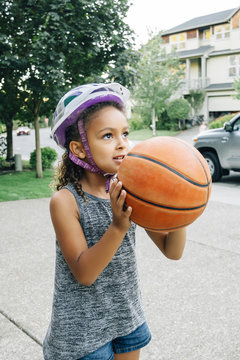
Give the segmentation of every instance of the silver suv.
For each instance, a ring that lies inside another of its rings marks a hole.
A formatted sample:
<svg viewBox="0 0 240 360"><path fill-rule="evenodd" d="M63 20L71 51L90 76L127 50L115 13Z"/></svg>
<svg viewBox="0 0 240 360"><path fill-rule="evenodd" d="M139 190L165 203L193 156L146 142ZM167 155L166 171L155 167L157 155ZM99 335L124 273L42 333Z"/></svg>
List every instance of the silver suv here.
<svg viewBox="0 0 240 360"><path fill-rule="evenodd" d="M222 175L228 175L230 170L236 171L240 171L240 112L229 121L225 123L223 128L208 130L201 133L197 135L194 139L194 146L199 150L206 160L209 166L213 182L219 181Z"/></svg>

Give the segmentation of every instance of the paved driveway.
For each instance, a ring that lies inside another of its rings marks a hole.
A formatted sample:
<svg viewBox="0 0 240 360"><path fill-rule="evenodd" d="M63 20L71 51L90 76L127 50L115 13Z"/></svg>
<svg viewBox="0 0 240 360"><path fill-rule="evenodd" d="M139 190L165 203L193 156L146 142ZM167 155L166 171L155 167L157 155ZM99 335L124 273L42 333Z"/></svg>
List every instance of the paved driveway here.
<svg viewBox="0 0 240 360"><path fill-rule="evenodd" d="M231 184L223 184L217 185L215 194L211 199L203 215L188 228L188 238L186 247L182 260L175 262L164 258L142 229L137 229L137 252L143 299L146 314L153 338L150 344L142 352L141 360L240 360L240 339L239 335L240 323L240 236L239 228L240 200L240 183L236 180ZM1 271L1 288L0 319L1 323L0 358L6 360L43 360L41 345L50 319L53 285L55 246L54 234L49 216L49 199L40 199L0 203L1 235L0 249ZM228 195L221 195L224 189L228 189Z"/></svg>

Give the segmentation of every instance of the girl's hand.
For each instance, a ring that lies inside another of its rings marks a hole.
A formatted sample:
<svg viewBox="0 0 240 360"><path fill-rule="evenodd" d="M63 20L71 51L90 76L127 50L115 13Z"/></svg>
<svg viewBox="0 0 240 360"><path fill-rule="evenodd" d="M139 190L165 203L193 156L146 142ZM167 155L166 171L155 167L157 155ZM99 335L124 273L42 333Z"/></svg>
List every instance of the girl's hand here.
<svg viewBox="0 0 240 360"><path fill-rule="evenodd" d="M113 214L113 222L112 220L113 225L120 229L121 230L127 232L131 224L130 216L132 212L132 208L128 207L125 209L124 205L126 197L126 191L122 189L122 183L116 179L114 179L111 183L109 194L110 194L111 205Z"/></svg>

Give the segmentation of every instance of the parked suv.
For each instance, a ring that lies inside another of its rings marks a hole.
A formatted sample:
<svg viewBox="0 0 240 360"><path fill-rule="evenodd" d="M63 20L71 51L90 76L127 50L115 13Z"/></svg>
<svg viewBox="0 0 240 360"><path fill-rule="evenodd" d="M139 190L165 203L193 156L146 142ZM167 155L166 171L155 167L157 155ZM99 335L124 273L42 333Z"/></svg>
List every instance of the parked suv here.
<svg viewBox="0 0 240 360"><path fill-rule="evenodd" d="M194 139L194 146L199 150L206 160L209 166L213 182L217 181L224 175L228 175L230 170L236 171L240 171L240 112L229 121L225 123L223 128L208 130L198 134Z"/></svg>

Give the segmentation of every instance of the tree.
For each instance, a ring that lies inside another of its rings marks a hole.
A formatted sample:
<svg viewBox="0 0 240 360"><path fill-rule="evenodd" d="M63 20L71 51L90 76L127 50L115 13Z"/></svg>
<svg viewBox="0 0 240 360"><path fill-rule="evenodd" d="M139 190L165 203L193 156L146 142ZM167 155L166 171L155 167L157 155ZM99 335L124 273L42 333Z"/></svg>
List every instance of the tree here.
<svg viewBox="0 0 240 360"><path fill-rule="evenodd" d="M188 117L190 109L190 105L189 105L188 101L182 98L178 98L180 99L175 99L169 102L169 103L167 107L167 113L169 117L172 122L172 128L176 128L177 123L180 128L182 127L181 125L181 121L186 119Z"/></svg>
<svg viewBox="0 0 240 360"><path fill-rule="evenodd" d="M18 89L27 93L24 104L26 109L31 113L34 119L37 167L36 169L37 177L42 177L41 157L39 131L39 114L45 105L44 99L53 99L55 103L67 88L86 82L105 71L109 63L117 60L119 55L129 46L132 33L123 20L129 7L128 0L99 0L95 2L72 0L3 0L1 4L0 29L4 42L4 46L8 48L8 52L5 51L5 62L14 57L18 62L18 72L21 76L17 83ZM1 73L2 83L6 78L6 73Z"/></svg>
<svg viewBox="0 0 240 360"><path fill-rule="evenodd" d="M194 112L193 116L197 116L200 109L204 101L205 97L205 91L201 89L193 89L189 90L189 95L185 96L186 99L189 103Z"/></svg>
<svg viewBox="0 0 240 360"><path fill-rule="evenodd" d="M24 101L24 94L19 91L13 78L12 77L12 73L5 81L0 91L0 116L2 123L6 126L7 134L7 153L6 160L9 161L13 156L13 141L12 137L13 125L13 120L20 107L21 107Z"/></svg>
<svg viewBox="0 0 240 360"><path fill-rule="evenodd" d="M137 80L139 76L139 73L137 69L137 65L139 60L140 55L137 51L130 48L122 52L114 63L109 66L108 76L111 81L119 82L120 83L124 86L128 87L129 88L133 88L136 84Z"/></svg>
<svg viewBox="0 0 240 360"><path fill-rule="evenodd" d="M240 100L240 77L237 81L236 79L234 83L234 88L236 92L236 96L235 97Z"/></svg>
<svg viewBox="0 0 240 360"><path fill-rule="evenodd" d="M7 160L9 161L13 155L13 143L12 138L13 120L20 107L21 107L24 101L24 91L20 91L18 87L18 83L26 67L26 62L25 58L20 60L18 56L14 52L12 39L16 29L17 25L13 20L6 25L5 18L5 13L9 14L9 8L12 4L9 2L1 1L0 24L0 51L1 55L0 60L0 114L1 122L6 126L7 134Z"/></svg>
<svg viewBox="0 0 240 360"><path fill-rule="evenodd" d="M151 39L140 51L140 58L138 68L140 76L134 91L134 93L137 105L141 112L144 112L148 114L148 123L152 122L153 136L155 133L155 121L157 117L159 117L166 107L166 100L170 98L173 93L179 86L181 75L183 73L179 62L174 52L170 54L166 55L165 49L161 45L162 42L161 37L161 33Z"/></svg>

